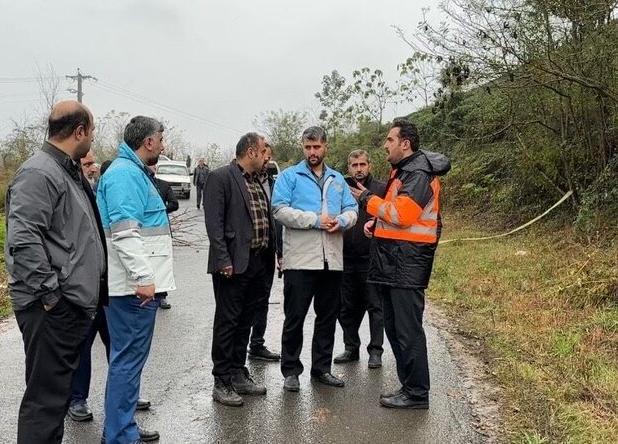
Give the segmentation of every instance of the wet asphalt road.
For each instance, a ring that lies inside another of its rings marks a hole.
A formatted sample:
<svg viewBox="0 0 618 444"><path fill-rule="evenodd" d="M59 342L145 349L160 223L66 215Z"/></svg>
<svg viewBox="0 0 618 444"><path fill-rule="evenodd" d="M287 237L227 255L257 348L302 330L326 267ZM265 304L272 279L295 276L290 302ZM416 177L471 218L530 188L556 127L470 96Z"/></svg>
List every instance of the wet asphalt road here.
<svg viewBox="0 0 618 444"><path fill-rule="evenodd" d="M367 351L362 350L361 361L346 365L333 365L333 373L345 379L345 388L333 388L312 383L307 370L300 376L301 390L297 393L289 393L282 390L283 379L277 363L247 362L255 380L266 385L268 392L265 397L245 397L245 405L240 408L222 406L212 401L211 348L214 301L210 276L206 274L207 249L202 247L177 247L175 251L175 273L178 290L170 294L171 310L159 311L151 353L142 377L142 396L154 403L149 412L137 412L137 419L144 427L161 431L161 443L265 442L276 443L481 443L483 438L474 431L470 408L464 398L459 373L449 354L444 338L428 321L427 328L432 390L429 411L401 411L382 408L378 402L380 393L398 388L394 358L386 342L382 369L367 369ZM15 443L17 412L23 389L23 352L21 335L12 317L0 325L0 383L0 443ZM90 423L76 423L67 418L64 443L99 443L103 418L103 395L107 366L102 345L97 341L93 350L93 373L89 403L95 417ZM266 345L273 350L280 351L280 335L283 322L282 280L275 278L271 299ZM191 230L198 235L205 232L202 215L195 210L193 194L190 201L181 201L181 209L186 208L195 225ZM311 337L314 315L311 309L305 324L305 344L302 355L305 368L309 369ZM335 355L343 349L341 329L338 325ZM369 338L366 318L362 328L362 340Z"/></svg>

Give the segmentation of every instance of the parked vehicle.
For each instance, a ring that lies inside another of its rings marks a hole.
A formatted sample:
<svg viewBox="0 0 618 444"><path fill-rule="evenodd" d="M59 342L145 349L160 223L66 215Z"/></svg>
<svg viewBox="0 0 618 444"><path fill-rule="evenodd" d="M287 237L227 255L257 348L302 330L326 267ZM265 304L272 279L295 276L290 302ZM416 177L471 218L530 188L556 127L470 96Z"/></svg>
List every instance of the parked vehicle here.
<svg viewBox="0 0 618 444"><path fill-rule="evenodd" d="M157 166L155 176L160 179L165 181L169 184L176 195L185 199L190 199L191 183L191 178L190 173L184 162L178 161L170 161L160 160Z"/></svg>
<svg viewBox="0 0 618 444"><path fill-rule="evenodd" d="M269 161L266 168L267 168L267 172L275 181L280 173L280 169L276 161L270 160L272 161Z"/></svg>

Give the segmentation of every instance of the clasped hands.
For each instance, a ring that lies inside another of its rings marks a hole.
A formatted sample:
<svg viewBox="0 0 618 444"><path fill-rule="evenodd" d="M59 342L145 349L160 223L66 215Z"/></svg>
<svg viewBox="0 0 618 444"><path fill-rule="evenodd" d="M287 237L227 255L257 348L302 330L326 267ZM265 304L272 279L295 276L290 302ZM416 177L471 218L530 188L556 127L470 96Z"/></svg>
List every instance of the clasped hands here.
<svg viewBox="0 0 618 444"><path fill-rule="evenodd" d="M322 214L319 218L319 228L328 232L333 233L340 229L339 221L335 218L331 218L328 214Z"/></svg>

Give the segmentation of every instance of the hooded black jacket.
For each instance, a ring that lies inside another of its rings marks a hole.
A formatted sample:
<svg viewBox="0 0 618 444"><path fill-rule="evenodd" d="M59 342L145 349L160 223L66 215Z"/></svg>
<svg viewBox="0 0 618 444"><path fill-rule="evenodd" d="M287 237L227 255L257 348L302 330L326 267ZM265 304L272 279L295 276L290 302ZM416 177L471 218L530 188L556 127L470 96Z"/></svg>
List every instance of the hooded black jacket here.
<svg viewBox="0 0 618 444"><path fill-rule="evenodd" d="M401 288L426 288L428 284L431 273L435 251L437 244L430 244L399 240L379 238L373 238L370 245L370 265L367 282ZM398 195L407 195L423 209L434 195L430 185L434 177L446 174L450 169L450 161L444 155L423 150L419 150L392 167L397 171L395 177L403 183ZM365 210L368 201L373 193L364 193L361 197L361 205ZM441 231L441 219L438 213L438 239ZM387 190L391 181L386 186Z"/></svg>

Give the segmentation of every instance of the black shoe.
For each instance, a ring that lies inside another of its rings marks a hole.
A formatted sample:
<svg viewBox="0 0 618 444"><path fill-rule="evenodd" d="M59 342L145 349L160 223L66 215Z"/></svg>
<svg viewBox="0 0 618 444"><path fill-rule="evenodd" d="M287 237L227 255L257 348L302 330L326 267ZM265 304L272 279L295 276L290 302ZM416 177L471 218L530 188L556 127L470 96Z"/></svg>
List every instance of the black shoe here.
<svg viewBox="0 0 618 444"><path fill-rule="evenodd" d="M382 367L381 353L377 352L370 352L369 356L368 365L369 369L374 369Z"/></svg>
<svg viewBox="0 0 618 444"><path fill-rule="evenodd" d="M248 358L252 360L258 360L275 362L280 361L280 354L272 352L265 347L257 349L250 349L248 353Z"/></svg>
<svg viewBox="0 0 618 444"><path fill-rule="evenodd" d="M400 394L403 390L403 388L401 388L396 391L382 394L380 394L380 398L387 398L395 396Z"/></svg>
<svg viewBox="0 0 618 444"><path fill-rule="evenodd" d="M171 304L168 302L166 298L161 298L159 307L162 309L169 309L171 308Z"/></svg>
<svg viewBox="0 0 618 444"><path fill-rule="evenodd" d="M335 387L344 387L345 384L344 381L336 377L330 373L323 373L319 375L312 375L313 379L323 384Z"/></svg>
<svg viewBox="0 0 618 444"><path fill-rule="evenodd" d="M241 396L237 393L231 383L225 382L219 378L215 378L215 384L213 388L212 396L215 401L228 406L239 407L243 405L243 400Z"/></svg>
<svg viewBox="0 0 618 444"><path fill-rule="evenodd" d="M285 377L284 386L283 385L284 390L292 392L298 392L300 387L299 380L297 375L292 375Z"/></svg>
<svg viewBox="0 0 618 444"><path fill-rule="evenodd" d="M349 350L345 350L344 352L334 358L334 363L339 364L346 363L359 360L359 354L358 350L354 351Z"/></svg>
<svg viewBox="0 0 618 444"><path fill-rule="evenodd" d="M136 405L136 410L145 411L143 410L148 410L151 406L151 402L145 399L139 398Z"/></svg>
<svg viewBox="0 0 618 444"><path fill-rule="evenodd" d="M231 383L236 393L242 395L265 395L267 390L265 386L259 385L255 383L246 367L241 369L237 369L233 371L231 379Z"/></svg>
<svg viewBox="0 0 618 444"><path fill-rule="evenodd" d="M159 440L160 436L160 435L158 431L149 431L142 428L138 426L138 430L140 438L141 441L145 442L149 442Z"/></svg>
<svg viewBox="0 0 618 444"><path fill-rule="evenodd" d="M425 398L407 395L402 389L400 392L392 396L388 397L380 397L380 404L385 407L389 408L408 409L423 409L425 410L429 408L429 400Z"/></svg>
<svg viewBox="0 0 618 444"><path fill-rule="evenodd" d="M94 418L91 410L90 410L86 401L81 401L83 402L78 402L70 406L67 413L70 418L74 421L81 422L90 421Z"/></svg>

